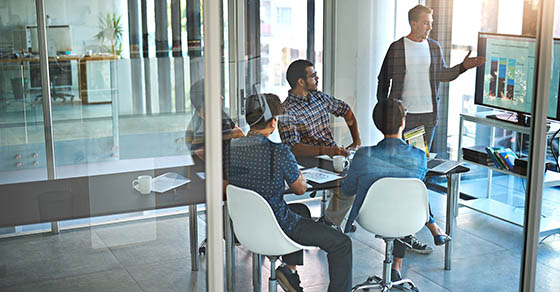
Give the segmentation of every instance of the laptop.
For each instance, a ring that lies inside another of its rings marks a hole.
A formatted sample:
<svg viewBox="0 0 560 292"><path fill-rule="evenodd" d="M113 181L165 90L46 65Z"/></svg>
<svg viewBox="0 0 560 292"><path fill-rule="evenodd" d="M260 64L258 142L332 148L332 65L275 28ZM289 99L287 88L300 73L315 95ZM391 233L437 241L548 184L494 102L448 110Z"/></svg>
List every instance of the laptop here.
<svg viewBox="0 0 560 292"><path fill-rule="evenodd" d="M435 158L433 159L429 159L427 163L427 168L428 166L429 171L445 174L446 174L458 166L461 165L461 162L450 160L446 160Z"/></svg>

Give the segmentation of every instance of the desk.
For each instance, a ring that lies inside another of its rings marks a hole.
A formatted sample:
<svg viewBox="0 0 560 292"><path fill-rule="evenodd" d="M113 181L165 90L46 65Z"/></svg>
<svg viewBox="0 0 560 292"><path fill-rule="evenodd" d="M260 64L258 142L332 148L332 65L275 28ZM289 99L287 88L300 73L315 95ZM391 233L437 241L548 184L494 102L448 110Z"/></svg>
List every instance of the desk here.
<svg viewBox="0 0 560 292"><path fill-rule="evenodd" d="M0 184L0 227L21 225L107 215L189 205L191 265L193 272L199 269L198 253L197 222L196 205L205 202L205 182L195 174L205 166L199 164L173 165L151 164L150 168L143 167L151 163L146 162L142 167L138 162L143 160L136 160L137 163L130 162L131 168L126 169L120 164L118 168L125 171L118 173L103 173L107 168L100 169L96 174L52 180L35 181L31 182ZM147 195L142 195L131 187L132 180L141 175L157 176L167 172L174 172L191 179L189 183L163 193L154 193ZM120 162L112 162L118 165Z"/></svg>
<svg viewBox="0 0 560 292"><path fill-rule="evenodd" d="M87 62L96 61L113 61L118 60L119 56L109 55L96 55L92 56L74 55L69 55L65 56L49 57L49 64L59 61L76 61L78 64L78 85L80 100L87 105L88 101L88 91L87 68ZM19 64L21 65L35 63L39 64L40 60L39 57L24 57L26 58L8 59L0 59L0 64ZM115 74L111 68L111 76Z"/></svg>

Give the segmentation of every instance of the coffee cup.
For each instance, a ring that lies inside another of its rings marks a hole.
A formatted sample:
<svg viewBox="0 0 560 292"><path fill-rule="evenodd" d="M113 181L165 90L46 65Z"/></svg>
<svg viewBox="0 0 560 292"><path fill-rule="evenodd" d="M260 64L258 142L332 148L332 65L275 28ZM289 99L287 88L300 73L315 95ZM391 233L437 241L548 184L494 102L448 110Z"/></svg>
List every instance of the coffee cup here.
<svg viewBox="0 0 560 292"><path fill-rule="evenodd" d="M349 165L349 161L348 160L345 156L339 155L335 156L333 156L333 167L336 172L341 172L346 169Z"/></svg>
<svg viewBox="0 0 560 292"><path fill-rule="evenodd" d="M132 187L142 194L150 194L152 190L152 177L148 175L140 175L142 176L138 176L138 178L132 181Z"/></svg>

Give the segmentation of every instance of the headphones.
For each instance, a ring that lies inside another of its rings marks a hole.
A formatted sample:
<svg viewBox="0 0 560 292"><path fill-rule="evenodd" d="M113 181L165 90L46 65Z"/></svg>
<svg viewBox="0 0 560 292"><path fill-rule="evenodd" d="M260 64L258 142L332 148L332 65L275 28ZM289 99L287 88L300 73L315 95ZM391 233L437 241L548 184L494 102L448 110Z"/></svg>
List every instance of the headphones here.
<svg viewBox="0 0 560 292"><path fill-rule="evenodd" d="M264 96L258 93L256 84L254 84L253 87L255 94L257 98L256 101L252 98L248 98L246 102L246 106L247 110L246 119L249 126L253 126L262 121L264 122L268 122L274 118L271 112L268 104Z"/></svg>

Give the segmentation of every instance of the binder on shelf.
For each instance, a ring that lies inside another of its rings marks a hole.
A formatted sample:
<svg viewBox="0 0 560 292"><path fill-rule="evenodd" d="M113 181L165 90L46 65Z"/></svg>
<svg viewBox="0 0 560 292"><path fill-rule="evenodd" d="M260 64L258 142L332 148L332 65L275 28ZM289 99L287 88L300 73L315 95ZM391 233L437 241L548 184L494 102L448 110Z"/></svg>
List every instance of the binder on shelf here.
<svg viewBox="0 0 560 292"><path fill-rule="evenodd" d="M503 147L486 147L486 152L487 150L488 154L493 161L496 167L502 169L509 169L504 165L503 165L501 161L498 157L500 156L496 154L496 151L503 150Z"/></svg>
<svg viewBox="0 0 560 292"><path fill-rule="evenodd" d="M518 157L517 156L510 148L506 148L506 149L498 151L498 153L503 160L506 164L509 170L513 171L515 163L515 161Z"/></svg>

